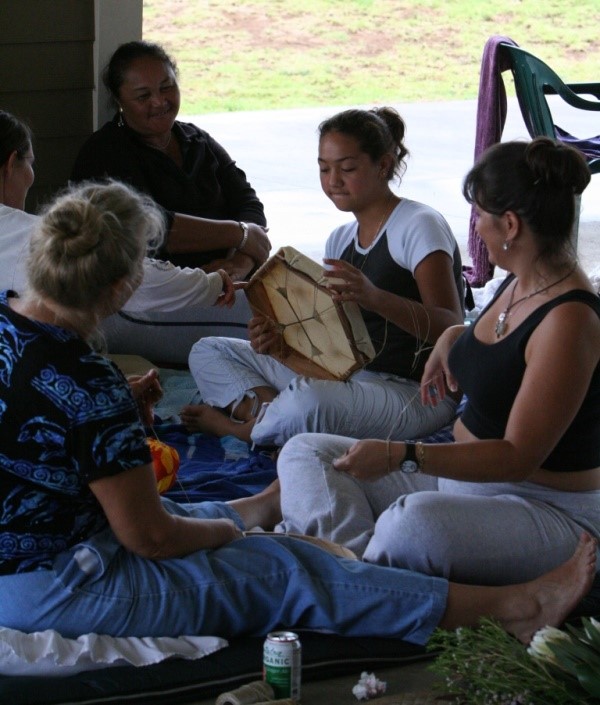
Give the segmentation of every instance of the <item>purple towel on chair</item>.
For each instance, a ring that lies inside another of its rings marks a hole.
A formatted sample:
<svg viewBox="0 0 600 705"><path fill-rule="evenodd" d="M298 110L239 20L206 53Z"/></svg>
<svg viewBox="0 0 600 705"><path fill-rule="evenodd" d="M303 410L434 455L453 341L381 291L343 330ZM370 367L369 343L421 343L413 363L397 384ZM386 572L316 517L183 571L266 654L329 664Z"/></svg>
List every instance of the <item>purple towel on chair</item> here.
<svg viewBox="0 0 600 705"><path fill-rule="evenodd" d="M478 99L474 157L475 161L490 146L500 141L506 119L507 109L506 91L501 73L511 66L500 50L500 43L518 46L511 38L494 34L485 44L482 58ZM472 268L465 273L471 285L481 288L493 275L493 267L490 265L486 246L476 233L474 209L472 209L469 229L468 250L473 262Z"/></svg>
<svg viewBox="0 0 600 705"><path fill-rule="evenodd" d="M558 139L576 148L584 154L588 161L600 158L600 135L598 136L587 138L578 138L573 136L558 126L554 125L555 132Z"/></svg>

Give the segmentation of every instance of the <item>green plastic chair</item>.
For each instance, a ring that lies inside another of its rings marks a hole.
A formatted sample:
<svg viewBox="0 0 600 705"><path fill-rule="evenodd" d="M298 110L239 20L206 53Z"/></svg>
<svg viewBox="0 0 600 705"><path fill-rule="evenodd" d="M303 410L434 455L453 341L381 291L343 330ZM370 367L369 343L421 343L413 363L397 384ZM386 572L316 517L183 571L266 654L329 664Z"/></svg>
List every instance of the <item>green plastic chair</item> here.
<svg viewBox="0 0 600 705"><path fill-rule="evenodd" d="M556 139L555 124L546 98L547 94L556 94L573 107L585 110L600 112L600 83L581 83L565 84L561 79L547 64L521 48L502 43L502 49L508 59L513 77L518 101L526 127L531 137L546 136ZM600 173L600 158L587 158L591 173ZM582 98L580 94L594 95L597 100L589 100Z"/></svg>
<svg viewBox="0 0 600 705"><path fill-rule="evenodd" d="M600 112L600 83L577 83L565 84L557 74L546 64L535 56L516 46L503 43L501 45L510 66L514 81L517 98L526 127L531 137L544 136L556 139L557 135L550 108L546 99L547 95L558 95L567 103L575 108ZM577 196L575 205L576 211L571 236L572 248L577 251L581 202L581 196ZM600 172L600 158L592 158L585 156L592 175ZM593 95L597 100L582 99L581 94Z"/></svg>

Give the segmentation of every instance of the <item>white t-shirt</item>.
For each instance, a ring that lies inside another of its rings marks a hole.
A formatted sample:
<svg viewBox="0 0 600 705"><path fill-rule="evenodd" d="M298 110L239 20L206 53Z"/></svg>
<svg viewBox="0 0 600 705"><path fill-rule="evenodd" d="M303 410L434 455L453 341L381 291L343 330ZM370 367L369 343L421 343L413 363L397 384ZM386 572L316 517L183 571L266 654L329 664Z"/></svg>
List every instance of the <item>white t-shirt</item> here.
<svg viewBox="0 0 600 705"><path fill-rule="evenodd" d="M174 312L193 306L213 306L222 290L222 278L217 272L206 274L203 270L177 267L168 262L145 258L143 281L123 307L124 311L134 313L146 311ZM0 204L0 289L12 289L19 293L23 292L26 286L26 263L31 235L39 220L38 216Z"/></svg>
<svg viewBox="0 0 600 705"><path fill-rule="evenodd" d="M355 220L340 226L333 231L326 242L325 257L338 259L353 239L356 252L364 256L373 249L386 231L390 254L396 263L413 274L419 263L430 254L436 251L443 251L453 260L455 253L456 241L449 225L439 212L425 204L408 199L402 198L380 230L376 238L367 249L362 248L358 242L357 235L358 224Z"/></svg>
<svg viewBox="0 0 600 705"><path fill-rule="evenodd" d="M26 260L28 253L28 247L31 235L39 219L38 217L0 203L0 290L10 289L22 293L26 286Z"/></svg>

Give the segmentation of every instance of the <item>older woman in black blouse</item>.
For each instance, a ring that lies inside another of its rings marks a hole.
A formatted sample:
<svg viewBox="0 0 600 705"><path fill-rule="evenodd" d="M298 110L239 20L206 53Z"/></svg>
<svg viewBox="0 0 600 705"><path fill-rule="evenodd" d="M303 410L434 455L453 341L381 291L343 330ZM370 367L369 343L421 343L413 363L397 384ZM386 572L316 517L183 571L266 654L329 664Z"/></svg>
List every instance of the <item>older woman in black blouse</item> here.
<svg viewBox="0 0 600 705"><path fill-rule="evenodd" d="M114 118L91 136L81 149L72 171L72 180L109 177L120 179L149 194L167 213L169 225L165 246L159 255L181 266L201 266L208 270L223 268L235 279L243 279L267 258L270 250L263 205L243 172L220 144L204 131L192 124L177 121L180 101L176 64L160 45L135 40L122 45L114 53L104 71L103 79L117 108Z"/></svg>

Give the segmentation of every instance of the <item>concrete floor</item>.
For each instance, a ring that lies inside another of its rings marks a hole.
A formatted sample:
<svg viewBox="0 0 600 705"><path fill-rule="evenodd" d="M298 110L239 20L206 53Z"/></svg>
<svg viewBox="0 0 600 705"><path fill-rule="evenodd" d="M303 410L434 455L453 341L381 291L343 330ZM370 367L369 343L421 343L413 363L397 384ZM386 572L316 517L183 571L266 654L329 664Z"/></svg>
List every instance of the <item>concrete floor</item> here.
<svg viewBox="0 0 600 705"><path fill-rule="evenodd" d="M274 251L284 245L291 245L318 261L322 258L325 240L333 228L352 217L337 210L321 191L317 165L317 127L322 120L344 108L338 106L291 110L214 114L183 117L206 130L222 144L245 172L265 206ZM470 208L461 195L462 179L472 165L475 133L476 100L447 102L394 104L407 124L406 144L410 151L407 170L400 185L395 190L403 196L424 202L439 210L449 222L460 246L464 263L470 263L467 247ZM600 265L600 175L596 175L582 196L580 256L587 272ZM550 97L556 122L571 133L582 137L598 134L597 114L572 109L558 98ZM509 98L507 119L502 139L529 139L516 100Z"/></svg>

